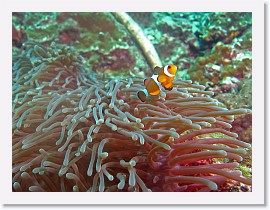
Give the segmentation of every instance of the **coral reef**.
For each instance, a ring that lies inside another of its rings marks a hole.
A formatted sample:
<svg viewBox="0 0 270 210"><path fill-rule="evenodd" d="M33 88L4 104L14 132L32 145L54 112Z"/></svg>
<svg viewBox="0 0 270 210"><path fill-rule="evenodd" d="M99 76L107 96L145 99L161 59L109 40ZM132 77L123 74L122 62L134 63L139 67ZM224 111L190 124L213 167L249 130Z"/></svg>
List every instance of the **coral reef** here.
<svg viewBox="0 0 270 210"><path fill-rule="evenodd" d="M88 66L96 66L93 70L104 74L104 66L98 65L95 58L104 64L111 61L105 59L115 50L122 50L124 55L128 49L130 55L135 62L126 67L113 72L110 70L105 73L111 75L139 75L144 76L156 65L173 63L179 67L178 76L187 79L198 82L204 85L211 80L211 85L217 89L221 80L225 77L236 79L249 78L251 74L251 13L226 13L222 12L210 13L169 13L148 13L134 12L125 14L131 16L138 24L137 31L141 31L140 34L146 34L145 38L137 38L133 39L126 27L116 21L115 17L110 13L97 13L13 13L13 19L14 25L17 31L24 31L29 40L45 44L49 44L52 41L73 46L78 50L85 59ZM153 52L151 44L145 45L148 40L153 44L160 58L160 62L157 56L152 56L156 53L144 53L148 51ZM145 40L142 45L143 51L138 50L136 43L139 40ZM18 42L20 34L13 42ZM150 62L145 60L145 56ZM155 61L151 65L151 60ZM27 40L25 38L22 43Z"/></svg>
<svg viewBox="0 0 270 210"><path fill-rule="evenodd" d="M58 37L58 29L59 25L56 20L57 16L57 13L25 13L23 21L23 24L28 26L24 29L27 35L29 41L34 41L40 43L45 43L53 40Z"/></svg>
<svg viewBox="0 0 270 210"><path fill-rule="evenodd" d="M217 90L212 89L212 91L220 91L217 93L219 93L215 98L226 105L226 107L231 108L229 109L236 108L241 108L239 107L248 108L252 109L252 83L251 79L243 79L242 81L238 83L240 85L237 85L236 89L232 89L232 88L234 84L233 84L229 86L230 90L229 92L221 93L223 87L222 86L218 88L217 89ZM212 88L207 88L210 89Z"/></svg>
<svg viewBox="0 0 270 210"><path fill-rule="evenodd" d="M135 60L131 55L128 49L115 49L105 56L104 54L100 53L99 52L99 56L95 56L91 55L88 60L91 60L92 67L93 71L94 71L100 74L105 74L110 76L108 77L112 77L112 75L114 75L118 76L120 71L122 76L130 76L130 72L125 70L130 67L135 65Z"/></svg>
<svg viewBox="0 0 270 210"><path fill-rule="evenodd" d="M131 48L134 48L132 40L128 36L126 29L122 25L118 23L110 13L60 13L58 16L58 21L63 25L60 31L60 35L59 37L60 43L65 43L74 46L81 54L85 58L87 65L92 67L91 70L110 77L113 75L128 75L131 69L135 68L136 61L140 56ZM112 62L117 63L112 67ZM128 58L125 60L122 58Z"/></svg>
<svg viewBox="0 0 270 210"><path fill-rule="evenodd" d="M204 90L205 86L194 84L190 81L175 80L173 91L164 92L158 97L151 98L145 103L141 103L136 96L136 92L143 88L142 80L135 78L107 80L88 73L82 65L83 58L71 47L63 45L53 44L48 48L37 43L29 42L24 44L23 50L13 57L13 158L12 181L13 191L165 191L217 191L230 181L251 185L251 178L245 178L237 168L251 145L238 139L238 134L229 131L235 115L250 113L248 109L239 109L229 110L212 97L214 92ZM214 161L217 157L221 161Z"/></svg>
<svg viewBox="0 0 270 210"><path fill-rule="evenodd" d="M245 115L236 117L233 123L232 122L232 127L231 131L232 131L238 134L240 139L243 141L250 143L252 143L252 116L251 114L247 114Z"/></svg>
<svg viewBox="0 0 270 210"><path fill-rule="evenodd" d="M89 52L97 49L101 52L105 54L117 48L125 49L129 48L127 42L123 41L127 35L124 27L116 22L113 17L110 13L60 13L58 17L59 22L62 22L64 26L63 29L72 26L78 29L80 33L80 37L78 41L74 45L79 52Z"/></svg>
<svg viewBox="0 0 270 210"><path fill-rule="evenodd" d="M206 13L201 16L201 20L197 26L197 31L196 35L198 36L201 48L207 48L208 45L211 49L214 44L221 41L226 44L230 43L233 39L242 35L251 25L252 18L251 13L247 13L223 12L217 12L215 13Z"/></svg>
<svg viewBox="0 0 270 210"><path fill-rule="evenodd" d="M188 71L192 80L199 81L200 83L207 84L205 83L211 80L212 86L218 85L223 80L228 77L232 77L236 80L241 80L244 78L250 78L251 76L252 61L251 50L251 41L248 46L244 43L247 38L243 39L239 38L234 40L231 44L226 44L219 42L213 47L211 51L207 53L203 56L196 58L196 62L192 65ZM249 33L249 39L251 39L251 33Z"/></svg>
<svg viewBox="0 0 270 210"><path fill-rule="evenodd" d="M232 77L240 80L243 78L249 78L251 74L251 48L252 44L251 27L251 13L226 13L222 12L210 13L165 13L129 13L142 27L147 37L154 45L160 56L162 63L173 63L177 65L181 71L179 71L179 76L196 81L202 84L211 81L212 86L218 86L220 81L226 77Z"/></svg>
<svg viewBox="0 0 270 210"><path fill-rule="evenodd" d="M192 31L192 23L184 13L165 13L128 13L142 26L143 30L147 37L155 47L161 59L162 63L173 63L179 67L182 71L180 73L184 71L189 67L191 60L193 56L191 50L198 43L197 38ZM150 21L154 19L156 21Z"/></svg>
<svg viewBox="0 0 270 210"><path fill-rule="evenodd" d="M34 12L32 13L13 13L13 20L14 27L13 34L13 42L14 46L20 47L22 43L28 40L43 44L48 46L52 42L64 44L76 47L77 51L83 56L88 67L87 70L101 73L108 77L115 75L133 75L138 74L144 76L144 73L150 68L145 60L143 54L137 50L137 47L131 38L126 28L115 20L114 16L110 13L98 13L94 12L90 13L42 13ZM120 65L120 62L123 62L122 56L128 55L130 63L126 61L121 67L116 70L105 64L111 63L111 54L114 54L116 51L119 56L114 57L120 60L113 60Z"/></svg>
<svg viewBox="0 0 270 210"><path fill-rule="evenodd" d="M25 32L21 29L22 28L16 29L13 25L12 27L12 46L14 46L18 48L20 48L21 47L23 42L27 39L26 36Z"/></svg>
<svg viewBox="0 0 270 210"><path fill-rule="evenodd" d="M124 12L117 12L113 13L116 18L117 19L126 26L126 27L134 37L136 41L139 45L141 48L151 67L154 68L157 66L162 66L162 64L158 54L150 41L145 35L143 31L139 25L126 13Z"/></svg>

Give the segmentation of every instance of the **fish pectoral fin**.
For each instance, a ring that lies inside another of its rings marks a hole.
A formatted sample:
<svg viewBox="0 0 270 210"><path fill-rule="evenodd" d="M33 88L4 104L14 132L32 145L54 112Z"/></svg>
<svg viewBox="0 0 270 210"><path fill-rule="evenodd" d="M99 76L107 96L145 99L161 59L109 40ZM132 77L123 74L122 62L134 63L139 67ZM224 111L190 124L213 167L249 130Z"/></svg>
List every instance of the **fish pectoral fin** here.
<svg viewBox="0 0 270 210"><path fill-rule="evenodd" d="M164 85L164 88L167 90L172 90L173 86L172 83L167 83L169 84Z"/></svg>
<svg viewBox="0 0 270 210"><path fill-rule="evenodd" d="M168 90L170 91L174 88L172 87L166 88L165 86L165 90Z"/></svg>
<svg viewBox="0 0 270 210"><path fill-rule="evenodd" d="M159 75L157 79L158 81L158 82L162 83L166 81L167 80L166 76L162 75Z"/></svg>

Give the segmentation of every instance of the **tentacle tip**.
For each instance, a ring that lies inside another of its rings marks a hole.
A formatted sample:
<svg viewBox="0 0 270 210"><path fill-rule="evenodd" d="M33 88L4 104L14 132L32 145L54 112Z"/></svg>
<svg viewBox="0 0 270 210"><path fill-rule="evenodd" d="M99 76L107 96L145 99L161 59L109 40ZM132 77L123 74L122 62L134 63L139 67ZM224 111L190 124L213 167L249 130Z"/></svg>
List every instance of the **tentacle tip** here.
<svg viewBox="0 0 270 210"><path fill-rule="evenodd" d="M24 171L23 173L22 171L21 177L26 176L28 173Z"/></svg>
<svg viewBox="0 0 270 210"><path fill-rule="evenodd" d="M72 174L70 173L66 173L65 175L67 179L72 179Z"/></svg>
<svg viewBox="0 0 270 210"><path fill-rule="evenodd" d="M213 191L218 190L218 185L216 183L212 183L208 186L211 190L215 190Z"/></svg>
<svg viewBox="0 0 270 210"><path fill-rule="evenodd" d="M163 149L167 150L171 150L171 147L168 145L167 145L163 147L165 148Z"/></svg>
<svg viewBox="0 0 270 210"><path fill-rule="evenodd" d="M141 123L141 119L136 119L136 123Z"/></svg>
<svg viewBox="0 0 270 210"><path fill-rule="evenodd" d="M115 180L113 179L115 178L111 175L107 177L109 178L108 179L111 181Z"/></svg>

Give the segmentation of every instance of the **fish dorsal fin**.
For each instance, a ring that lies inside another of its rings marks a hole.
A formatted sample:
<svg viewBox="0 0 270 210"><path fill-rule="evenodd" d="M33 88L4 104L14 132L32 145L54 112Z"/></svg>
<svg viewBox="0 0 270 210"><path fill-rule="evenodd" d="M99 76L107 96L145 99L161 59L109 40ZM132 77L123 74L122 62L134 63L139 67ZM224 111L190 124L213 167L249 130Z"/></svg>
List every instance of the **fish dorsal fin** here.
<svg viewBox="0 0 270 210"><path fill-rule="evenodd" d="M156 66L154 67L154 71L156 71L160 69L162 67Z"/></svg>
<svg viewBox="0 0 270 210"><path fill-rule="evenodd" d="M158 74L161 68L162 67L156 66L153 71L154 74Z"/></svg>

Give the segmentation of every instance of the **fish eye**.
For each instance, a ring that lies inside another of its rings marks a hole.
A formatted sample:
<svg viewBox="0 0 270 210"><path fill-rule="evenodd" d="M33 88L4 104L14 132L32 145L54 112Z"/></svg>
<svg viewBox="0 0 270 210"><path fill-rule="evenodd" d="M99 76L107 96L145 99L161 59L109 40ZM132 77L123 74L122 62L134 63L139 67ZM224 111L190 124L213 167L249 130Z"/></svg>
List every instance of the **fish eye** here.
<svg viewBox="0 0 270 210"><path fill-rule="evenodd" d="M168 68L170 69L171 67L169 64Z"/></svg>

